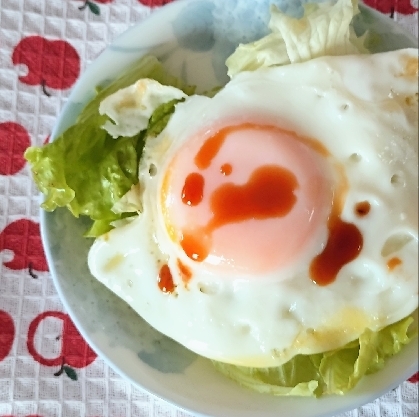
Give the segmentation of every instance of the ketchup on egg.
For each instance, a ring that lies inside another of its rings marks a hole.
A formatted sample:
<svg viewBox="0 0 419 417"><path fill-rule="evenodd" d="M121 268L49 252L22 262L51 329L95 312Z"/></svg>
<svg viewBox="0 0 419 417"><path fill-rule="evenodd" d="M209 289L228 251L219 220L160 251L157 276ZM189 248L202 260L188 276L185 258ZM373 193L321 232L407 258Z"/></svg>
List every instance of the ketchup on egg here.
<svg viewBox="0 0 419 417"><path fill-rule="evenodd" d="M332 283L342 267L357 256L362 247L362 235L356 226L341 220L341 201L346 193L345 180L342 186L335 186L328 159L329 153L320 142L271 125L245 123L225 127L209 134L203 139L198 135L190 141L186 147L180 150L172 162L163 183L162 203L167 229L172 232L171 238L179 244L186 256L195 262L205 263L207 267L226 272L230 269L257 276L283 269L296 262L305 252L313 254L309 269L310 277L316 284L323 285ZM323 250L316 249L319 245L317 237L326 224L328 234ZM364 201L357 209L360 215L368 215L369 203Z"/></svg>

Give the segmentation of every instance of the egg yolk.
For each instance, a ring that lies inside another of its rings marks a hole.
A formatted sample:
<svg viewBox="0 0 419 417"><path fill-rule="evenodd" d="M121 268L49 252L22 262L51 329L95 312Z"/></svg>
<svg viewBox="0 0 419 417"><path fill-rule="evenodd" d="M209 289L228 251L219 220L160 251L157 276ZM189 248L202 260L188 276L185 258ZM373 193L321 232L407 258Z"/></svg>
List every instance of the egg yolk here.
<svg viewBox="0 0 419 417"><path fill-rule="evenodd" d="M161 189L161 208L166 228L171 238L192 261L221 269L239 271L249 274L269 272L296 262L302 253L312 246L321 229L325 227L333 198L331 174L327 161L328 151L314 139L304 138L275 126L244 123L202 133L191 138L178 151L166 170Z"/></svg>

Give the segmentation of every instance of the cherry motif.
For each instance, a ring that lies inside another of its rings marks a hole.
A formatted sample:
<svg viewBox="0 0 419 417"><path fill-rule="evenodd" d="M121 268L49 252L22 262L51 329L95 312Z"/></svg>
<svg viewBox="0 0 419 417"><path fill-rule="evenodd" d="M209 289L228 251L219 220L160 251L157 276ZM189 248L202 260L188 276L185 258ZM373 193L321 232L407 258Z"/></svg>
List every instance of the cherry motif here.
<svg viewBox="0 0 419 417"><path fill-rule="evenodd" d="M41 271L48 271L48 268L44 253L40 235L39 224L27 219L21 219L8 224L0 234L0 250L8 249L14 252L13 259L3 264L12 270L20 270L25 269ZM35 278L34 274L30 274Z"/></svg>
<svg viewBox="0 0 419 417"><path fill-rule="evenodd" d="M419 372L417 372L417 373L412 376L412 377L408 379L409 382L414 383L418 383L419 381Z"/></svg>
<svg viewBox="0 0 419 417"><path fill-rule="evenodd" d="M12 122L4 122L0 124L0 175L14 175L23 168L26 162L23 156L24 151L30 146L30 136L24 127L19 124Z"/></svg>
<svg viewBox="0 0 419 417"><path fill-rule="evenodd" d="M30 324L28 332L27 345L28 351L36 361L45 366L60 366L60 369L53 375L59 376L64 372L70 379L77 380L77 374L73 368L83 368L89 365L96 359L97 355L84 340L76 328L67 314L57 311L45 311L37 316ZM48 317L56 318L63 321L63 331L61 337L61 350L59 355L55 358L45 358L36 350L34 341L36 331L41 322Z"/></svg>
<svg viewBox="0 0 419 417"><path fill-rule="evenodd" d="M138 0L142 5L150 7L158 7L163 6L174 1L175 0Z"/></svg>
<svg viewBox="0 0 419 417"><path fill-rule="evenodd" d="M95 1L89 0L84 0L83 4L79 7L77 8L81 11L87 8L94 14L96 15L100 15L100 9L98 5L95 3L105 4L113 2L113 0L93 0Z"/></svg>
<svg viewBox="0 0 419 417"><path fill-rule="evenodd" d="M6 312L0 309L0 361L2 361L9 353L12 347L15 334L15 328L13 320L11 316Z"/></svg>
<svg viewBox="0 0 419 417"><path fill-rule="evenodd" d="M418 9L412 6L411 0L364 0L364 3L373 8L385 14L391 14L395 12L402 14L407 15L415 13Z"/></svg>
<svg viewBox="0 0 419 417"><path fill-rule="evenodd" d="M28 70L27 75L19 76L19 80L24 83L30 85L41 85L47 95L46 87L63 90L72 86L79 76L80 70L80 58L76 50L67 41L59 40L49 40L37 35L23 38L13 50L12 61L14 65L21 64L26 65Z"/></svg>

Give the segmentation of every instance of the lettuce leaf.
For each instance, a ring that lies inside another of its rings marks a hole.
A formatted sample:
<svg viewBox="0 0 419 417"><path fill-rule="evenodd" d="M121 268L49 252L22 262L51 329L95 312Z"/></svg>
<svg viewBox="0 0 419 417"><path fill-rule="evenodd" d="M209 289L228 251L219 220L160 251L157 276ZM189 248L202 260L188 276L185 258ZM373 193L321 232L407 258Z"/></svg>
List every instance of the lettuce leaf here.
<svg viewBox="0 0 419 417"><path fill-rule="evenodd" d="M55 141L43 147L31 147L25 153L25 157L31 164L32 174L38 188L46 196L41 206L44 210L51 211L58 207L67 206L74 216L86 215L95 220L102 220L106 218L115 218L113 214L109 212L116 199L120 199L137 179L137 153L136 148L140 137L112 139L103 129L98 129L95 123L83 123L74 125L67 130Z"/></svg>
<svg viewBox="0 0 419 417"><path fill-rule="evenodd" d="M246 387L262 393L267 393L280 396L312 396L319 397L325 394L333 394L342 395L352 389L365 375L373 373L379 370L384 366L386 359L396 354L418 334L412 329L413 317L409 316L376 332L366 329L359 339L333 351L311 355L298 355L280 367L262 368L254 368L239 366L213 361L215 368L225 375Z"/></svg>
<svg viewBox="0 0 419 417"><path fill-rule="evenodd" d="M359 13L358 0L338 0L335 4L330 2L306 4L304 8L304 15L300 20L283 14L276 6L271 6L271 18L269 24L271 33L257 41L247 44L241 44L227 60L228 74L231 77L242 71L252 71L260 68L302 62L321 56L332 55L343 55L363 53L369 52L363 47L364 38L357 38L351 23L354 16Z"/></svg>
<svg viewBox="0 0 419 417"><path fill-rule="evenodd" d="M255 368L239 366L213 361L215 368L228 377L234 380L243 386L257 391L263 393L280 396L317 396L317 393L323 388L319 386L321 379L315 355L298 355L283 365L278 367L262 368Z"/></svg>
<svg viewBox="0 0 419 417"><path fill-rule="evenodd" d="M52 211L59 207L67 207L76 218L82 215L89 217L95 222L85 236L96 237L112 229L111 223L133 214L131 213L113 213L112 208L118 200L130 190L131 186L138 182L138 167L145 140L149 137L157 135L166 125L175 108L176 100L163 104L154 110L147 129L134 137L120 137L114 140L102 127L107 116L101 116L98 111L100 102L109 95L135 82L140 78L153 78L160 82L181 88L188 94L193 94L194 87L187 86L179 80L166 73L161 64L155 57L146 56L130 68L128 72L104 88L99 88L96 96L86 106L78 117L77 122L52 142L42 147L31 147L27 149L24 156L31 166L33 178L38 188L45 196L41 207L47 211Z"/></svg>
<svg viewBox="0 0 419 417"><path fill-rule="evenodd" d="M175 109L176 104L184 101L184 99L174 99L157 107L151 116L149 122L147 129L146 136L156 136L161 133L167 124L169 120Z"/></svg>

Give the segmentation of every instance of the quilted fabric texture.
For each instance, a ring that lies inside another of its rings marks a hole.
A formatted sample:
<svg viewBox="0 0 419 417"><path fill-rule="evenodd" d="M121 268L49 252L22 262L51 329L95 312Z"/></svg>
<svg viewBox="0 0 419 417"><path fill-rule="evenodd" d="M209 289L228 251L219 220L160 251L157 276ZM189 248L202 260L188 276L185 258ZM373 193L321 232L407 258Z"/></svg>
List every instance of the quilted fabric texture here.
<svg viewBox="0 0 419 417"><path fill-rule="evenodd" d="M158 7L162 7L174 0L0 0L0 417L187 417L191 415L133 386L111 370L86 344L64 310L55 290L49 273L40 238L38 193L30 177L29 169L22 155L28 146L45 143L73 85L89 63L119 34L131 25L144 19ZM374 402L338 417L413 417L418 415L418 379L417 375ZM364 0L367 4L392 17L417 37L418 27L418 0Z"/></svg>

